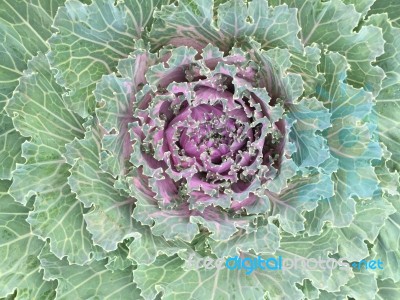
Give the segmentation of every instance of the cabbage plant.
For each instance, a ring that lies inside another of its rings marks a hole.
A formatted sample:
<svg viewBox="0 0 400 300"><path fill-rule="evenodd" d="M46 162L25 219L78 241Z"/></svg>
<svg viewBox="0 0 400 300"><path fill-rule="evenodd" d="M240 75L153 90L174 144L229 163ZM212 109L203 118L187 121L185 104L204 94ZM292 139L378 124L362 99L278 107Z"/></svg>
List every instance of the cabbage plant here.
<svg viewBox="0 0 400 300"><path fill-rule="evenodd" d="M400 3L395 0L116 0L79 1L75 0L1 0L0 12L0 298L9 299L376 299L400 299L400 212L399 189L400 151ZM246 259L280 256L289 259L347 259L348 263L364 260L383 260L384 268L303 268L283 271L255 270L248 276L243 270L188 268L189 259L224 259L237 256Z"/></svg>

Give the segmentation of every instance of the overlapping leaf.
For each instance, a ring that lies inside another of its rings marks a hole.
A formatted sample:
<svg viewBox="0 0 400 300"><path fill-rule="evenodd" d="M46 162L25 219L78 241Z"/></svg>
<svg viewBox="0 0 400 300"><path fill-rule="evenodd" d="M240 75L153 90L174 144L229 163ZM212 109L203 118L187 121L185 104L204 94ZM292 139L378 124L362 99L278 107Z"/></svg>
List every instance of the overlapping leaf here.
<svg viewBox="0 0 400 300"><path fill-rule="evenodd" d="M66 255L71 262L83 263L89 260L90 252L94 250L89 234L86 230L82 215L83 207L71 192L70 188L67 183L68 171L69 167L64 158L65 144L83 135L82 120L73 113L67 110L61 97L62 89L55 83L47 61L43 55L40 55L28 63L28 71L20 80L20 84L6 108L9 115L13 117L13 121L17 130L24 136L31 138L22 145L22 154L26 160L26 164L18 164L16 169L13 173L13 180L10 190L10 194L17 201L25 205L32 195L37 195L34 206L34 210L30 213L28 220L32 226L32 231L43 239L50 238L51 250L60 258Z"/></svg>
<svg viewBox="0 0 400 300"><path fill-rule="evenodd" d="M57 298L64 299L89 299L94 297L98 297L102 299L126 299L127 295L132 299L142 299L139 295L140 291L136 286L132 279L132 271L133 267L129 267L125 269L114 272L105 268L105 261L94 261L85 266L69 265L65 259L61 261L56 257L52 253L48 247L44 247L39 256L40 263L44 270L44 278L47 280L57 280L58 284L56 290L57 294Z"/></svg>
<svg viewBox="0 0 400 300"><path fill-rule="evenodd" d="M70 109L85 117L93 112L95 103L92 92L97 81L105 74L109 74L115 70L119 59L127 57L134 49L135 40L140 38L143 34L147 25L151 21L154 8L162 3L162 0L139 0L127 1L126 4L119 2L115 5L113 0L104 0L94 1L88 6L83 4L76 0L69 0L58 11L53 23L59 32L51 37L49 41L52 50L48 56L52 66L57 69L57 82L69 90L65 97L66 103Z"/></svg>
<svg viewBox="0 0 400 300"><path fill-rule="evenodd" d="M100 145L101 135L94 126L92 131L87 131L83 140L75 140L67 145L66 157L69 164L73 166L70 170L71 174L68 180L72 190L85 207L92 207L87 213L83 215L87 225L88 230L92 234L94 243L101 246L104 250L109 251L117 249L118 243L129 237L133 236L135 231L131 217L133 207L134 199L126 194L120 194L114 187L114 180L111 175L103 172L100 168Z"/></svg>
<svg viewBox="0 0 400 300"><path fill-rule="evenodd" d="M291 7L296 7L298 10L298 18L301 29L300 34L301 39L304 45L310 45L317 42L321 48L326 48L332 51L336 51L345 56L351 68L348 72L347 82L357 88L361 87L377 95L380 90L382 80L384 76L383 70L371 64L379 55L383 54L384 41L382 37L382 33L377 27L369 26L362 26L359 32L353 32L353 30L358 24L360 20L361 14L356 12L355 7L350 5L346 5L340 0L331 0L327 1L313 0L309 1L295 0L272 0L271 4L279 4L283 2L287 3Z"/></svg>
<svg viewBox="0 0 400 300"><path fill-rule="evenodd" d="M371 162L375 159L380 159L382 152L378 143L373 137L373 132L376 127L374 119L370 119L373 104L372 99L372 94L361 89L355 89L342 81L346 78L347 63L344 57L336 53L330 53L322 58L321 70L325 73L326 82L317 89L319 99L327 103L332 114L331 121L332 127L324 131L331 153L339 162L339 169L334 174L333 179L335 183L335 195L328 201L320 202L317 209L308 215L311 221L311 232L318 233L321 229L324 221L330 220L336 226L348 226L354 218L355 208L355 203L351 196L356 196L360 198L371 198L378 187L378 180Z"/></svg>
<svg viewBox="0 0 400 300"><path fill-rule="evenodd" d="M0 201L1 205L0 218L0 297L2 298L12 294L16 290L18 299L53 299L55 295L55 289L57 285L55 281L43 282L43 272L37 257L45 243L39 240L39 238L32 234L29 224L25 221L29 213L29 209L15 202L7 193L10 183L7 181L0 181Z"/></svg>
<svg viewBox="0 0 400 300"><path fill-rule="evenodd" d="M11 172L15 167L16 163L24 162L21 156L21 145L25 139L15 130L10 119L3 110L7 99L11 97L12 93L18 84L18 79L22 76L23 72L27 67L27 61L37 54L37 51L46 52L48 48L46 41L51 35L51 26L56 9L65 1L63 0L56 0L51 2L40 0L34 0L29 2L23 1L14 1L4 0L0 8L0 118L0 150L0 179L11 179Z"/></svg>
<svg viewBox="0 0 400 300"><path fill-rule="evenodd" d="M376 99L377 103L374 109L376 116L376 120L378 125L377 132L380 141L384 143L392 155L390 159L391 168L400 171L400 135L398 130L400 123L397 112L400 108L400 33L400 29L392 26L389 22L386 15L373 15L368 19L368 23L382 28L385 42L385 53L377 58L377 65L381 67L385 72L386 76L382 85L382 89Z"/></svg>
<svg viewBox="0 0 400 300"><path fill-rule="evenodd" d="M376 0L372 6L370 12L369 10L369 14L382 14L387 13L390 19L396 27L400 28L400 4L398 1L394 0Z"/></svg>
<svg viewBox="0 0 400 300"><path fill-rule="evenodd" d="M162 292L164 299L201 299L205 297L213 299L230 299L230 295L234 294L243 299L262 299L265 290L271 299L282 297L299 298L303 295L301 291L295 287L294 283L299 282L304 278L309 278L318 283L318 287L332 292L350 279L352 275L351 270L308 270L302 269L281 271L277 270L255 270L250 275L246 275L244 270L230 270L226 268L209 270L202 268L198 270L186 269L184 262L177 256L170 258L161 255L151 266L139 266L134 272L134 278L142 292L142 296L148 299L153 299L158 292ZM329 252L334 252L337 248L337 236L331 229L319 237L307 238L285 236L281 242L281 250L277 250L274 257L281 255L287 258L296 259L311 257L326 257ZM312 247L315 242L321 246L317 249ZM243 257L257 258L251 254Z"/></svg>

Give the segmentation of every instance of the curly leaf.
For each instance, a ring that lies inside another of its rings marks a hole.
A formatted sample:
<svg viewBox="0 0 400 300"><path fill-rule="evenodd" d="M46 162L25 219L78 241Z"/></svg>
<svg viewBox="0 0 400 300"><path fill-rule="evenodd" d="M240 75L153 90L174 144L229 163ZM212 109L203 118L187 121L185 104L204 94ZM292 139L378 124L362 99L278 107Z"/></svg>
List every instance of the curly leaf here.
<svg viewBox="0 0 400 300"><path fill-rule="evenodd" d="M376 26L382 27L385 44L385 53L377 58L377 65L381 67L386 73L386 77L383 82L382 89L377 97L377 102L374 108L378 126L377 132L379 136L379 140L384 143L391 153L390 166L400 172L400 137L399 130L400 122L398 116L398 112L400 108L400 29L392 26L389 22L386 15L371 15L367 22Z"/></svg>
<svg viewBox="0 0 400 300"><path fill-rule="evenodd" d="M58 6L62 4L65 0L45 1L40 0L26 1L14 1L4 0L0 8L0 51L1 55L0 64L0 146L0 179L11 179L11 173L17 163L22 163L21 152L21 144L26 140L13 128L11 120L3 110L7 99L12 96L12 93L18 84L18 79L23 75L23 71L27 68L27 62L39 52L45 53L48 49L46 41L51 35L51 29L52 19Z"/></svg>
<svg viewBox="0 0 400 300"><path fill-rule="evenodd" d="M68 171L69 167L64 158L65 144L72 141L76 136L81 138L83 131L80 118L66 109L60 94L62 90L55 82L46 59L42 54L28 63L28 70L20 80L20 84L6 108L19 132L30 139L22 145L22 155L26 160L26 164L18 164L13 174L13 182L10 188L10 194L17 201L25 205L32 195L37 195L33 210L29 215L28 221L32 226L32 231L43 239L50 238L50 246L53 253L59 257L67 255L70 262L83 263L90 259L90 254L94 249L82 217L83 207L71 192L67 183Z"/></svg>
<svg viewBox="0 0 400 300"><path fill-rule="evenodd" d="M130 52L134 50L135 40L141 37L145 28L150 21L154 8L162 2L161 0L139 0L129 1L125 4L119 1L114 5L115 1L109 0L94 1L88 6L83 4L76 0L68 0L64 7L60 7L54 20L54 26L58 29L58 33L52 36L49 41L51 51L48 56L52 66L58 70L56 77L58 83L70 91L64 96L69 108L84 117L93 112L95 101L92 93L96 83L103 74L111 73L116 67L119 59L127 57Z"/></svg>
<svg viewBox="0 0 400 300"><path fill-rule="evenodd" d="M10 183L7 181L0 181L0 202L2 206L0 213L0 297L6 297L11 294L16 290L19 299L53 299L55 295L55 289L57 285L55 281L43 281L43 272L40 271L40 263L37 257L45 243L32 234L29 225L24 221L28 215L29 209L15 202L7 193Z"/></svg>
<svg viewBox="0 0 400 300"><path fill-rule="evenodd" d="M400 27L400 3L396 0L376 0L372 6L370 11L369 14L378 14L387 13L391 21L396 27Z"/></svg>
<svg viewBox="0 0 400 300"><path fill-rule="evenodd" d="M228 39L224 37L222 33L217 30L213 20L213 0L207 0L195 1L191 0L180 0L177 5L173 4L162 6L161 9L155 12L155 18L149 37L153 49L158 49L165 45L181 46L182 45L194 48L199 51L210 43L222 49L228 50Z"/></svg>
<svg viewBox="0 0 400 300"><path fill-rule="evenodd" d="M117 244L127 238L133 236L135 230L131 218L134 200L126 194L120 194L114 187L114 180L112 176L101 171L99 163L101 147L100 144L101 136L94 127L91 131L86 132L84 140L75 140L67 145L66 157L69 164L73 166L70 171L71 175L68 179L69 184L79 200L83 203L85 207L91 207L88 213L84 214L84 218L87 224L88 231L92 234L95 244L100 245L104 250L109 251L117 249Z"/></svg>
<svg viewBox="0 0 400 300"><path fill-rule="evenodd" d="M57 297L61 299L93 299L94 296L103 299L123 299L128 295L133 299L142 299L139 295L140 291L136 286L132 279L132 266L120 271L116 272L106 269L105 265L105 261L94 261L89 264L84 266L70 265L65 259L60 260L52 254L48 247L44 247L39 256L40 263L44 271L44 278L47 280L58 280L57 290L56 288Z"/></svg>

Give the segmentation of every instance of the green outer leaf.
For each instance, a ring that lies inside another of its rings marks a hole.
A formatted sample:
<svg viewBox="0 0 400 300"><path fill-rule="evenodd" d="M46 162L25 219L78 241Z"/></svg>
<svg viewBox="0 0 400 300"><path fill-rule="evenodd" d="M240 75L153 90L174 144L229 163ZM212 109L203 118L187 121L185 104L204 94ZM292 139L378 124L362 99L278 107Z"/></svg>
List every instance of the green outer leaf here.
<svg viewBox="0 0 400 300"><path fill-rule="evenodd" d="M296 10L285 5L272 8L268 6L267 0L254 0L248 3L248 4L241 0L229 0L222 4L218 8L218 14L217 21L218 27L224 34L232 39L242 40L244 36L249 36L253 38L261 44L261 48L270 49L277 47L302 52L303 47L297 36L300 29L296 16Z"/></svg>
<svg viewBox="0 0 400 300"><path fill-rule="evenodd" d="M333 194L333 187L330 173L326 174L320 173L322 174L311 174L307 176L295 178L289 183L288 187L278 194L268 192L268 196L272 204L272 210L269 215L278 218L282 229L293 234L297 233L305 229L303 211L311 211L310 214L315 212L314 210L320 202L326 202Z"/></svg>
<svg viewBox="0 0 400 300"><path fill-rule="evenodd" d="M46 245L40 253L39 258L41 265L44 270L44 279L49 280L58 279L58 285L56 290L57 294L57 299L107 299L111 300L118 299L127 299L128 294L130 299L143 299L139 296L140 291L136 286L132 279L132 271L133 267L129 267L123 270L113 272L105 268L105 261L94 261L89 264L84 266L70 265L65 259L61 260L57 259L50 251Z"/></svg>
<svg viewBox="0 0 400 300"><path fill-rule="evenodd" d="M318 132L330 127L330 115L329 110L324 107L322 103L315 98L308 99L303 98L299 103L288 105L289 116L293 121L294 123L291 128L290 136L295 144L296 144L297 150L293 157L294 161L301 167L316 167L318 166L330 157L330 155L326 140Z"/></svg>
<svg viewBox="0 0 400 300"><path fill-rule="evenodd" d="M334 300L341 299L348 299L348 297L352 297L354 299L374 299L378 291L376 276L371 270L367 270L359 271L355 270L354 273L355 277L351 278L344 286L340 287L340 291L331 293L322 290L318 299ZM392 299L391 297L386 299Z"/></svg>
<svg viewBox="0 0 400 300"><path fill-rule="evenodd" d="M307 279L303 281L302 286L302 291L307 299L312 300L319 299L320 291L312 285L311 281Z"/></svg>
<svg viewBox="0 0 400 300"><path fill-rule="evenodd" d="M190 216L187 210L179 209L161 210L158 205L157 201L154 197L154 193L150 192L151 189L148 187L148 183L143 174L141 169L134 168L130 174L126 181L131 182L130 188L131 190L131 196L136 198L135 207L131 216L142 224L151 226L152 233L156 236L162 236L167 240L173 240L180 239L189 242L199 233L198 225L190 222Z"/></svg>
<svg viewBox="0 0 400 300"><path fill-rule="evenodd" d="M119 78L113 74L107 76L103 76L101 81L98 83L94 92L98 105L96 112L100 125L107 131L102 140L102 147L104 151L101 154L101 168L115 177L119 175L125 175L127 172L128 161L132 151L132 143L130 140L129 127L129 123L134 121L132 116L133 106L135 102L134 95L140 90L140 86L146 82L145 74L149 66L155 63L155 55L149 53L147 48L140 41L136 44L139 49L130 54L128 58L119 61L118 66L119 73L125 78Z"/></svg>
<svg viewBox="0 0 400 300"><path fill-rule="evenodd" d="M183 68L188 66L195 61L195 58L198 53L195 49L187 46L173 48L172 50L168 49L162 49L160 52L160 56L169 56L167 63L167 67L164 66L164 63L159 63L149 67L149 70L145 73L145 77L148 83L154 88L160 86L161 84L163 88L167 87L162 85L162 83L169 76L174 76L176 72L181 72Z"/></svg>
<svg viewBox="0 0 400 300"><path fill-rule="evenodd" d="M28 63L28 70L20 80L18 88L6 107L6 111L13 120L15 127L23 136L32 137L32 141L40 144L44 144L60 153L65 149L65 144L71 141L73 138L82 136L83 132L82 125L82 120L66 108L61 96L63 89L55 83L48 63L44 55L40 54Z"/></svg>
<svg viewBox="0 0 400 300"><path fill-rule="evenodd" d="M390 215L385 221L384 225L381 229L372 249L374 259L381 259L384 263L384 269L378 271L379 279L393 279L398 285L400 281L400 275L398 271L400 264L400 233L399 229L400 225L400 196L398 194L394 196L386 196L386 199L396 208L396 212Z"/></svg>
<svg viewBox="0 0 400 300"><path fill-rule="evenodd" d="M329 258L329 254L337 253L339 244L338 243L338 235L333 228L327 228L318 236L309 236L305 235L301 236L294 236L287 233L281 233L280 247L275 254L276 256L280 255L284 258L290 258L294 261L304 258L313 258L317 260L320 258L326 260ZM306 268L300 268L296 270L287 270L283 275L285 280L300 282L305 278L310 279L315 287L331 292L336 291L342 286L346 284L354 276L352 270L349 268L340 268L338 267L332 270L328 268L323 269L308 267Z"/></svg>
<svg viewBox="0 0 400 300"><path fill-rule="evenodd" d="M135 234L134 240L129 246L129 251L128 258L133 260L139 264L144 264L148 265L154 263L157 257L162 254L166 254L167 256L171 256L177 253L184 252L188 250L189 248L188 244L178 239L171 241L167 240L161 236L154 236L151 230L148 226L140 226L138 223L136 226L138 233Z"/></svg>
<svg viewBox="0 0 400 300"><path fill-rule="evenodd" d="M161 10L155 12L155 19L150 32L150 40L153 50L157 50L166 45L170 45L179 46L183 45L192 47L199 51L209 43L220 48L222 50L229 50L229 38L224 37L222 33L216 29L213 19L213 0L202 0L198 1L188 0L180 0L177 6L173 4L165 6L162 6Z"/></svg>
<svg viewBox="0 0 400 300"><path fill-rule="evenodd" d="M69 90L65 98L69 108L84 117L93 112L95 102L92 93L96 83L104 74L108 74L115 70L119 59L126 57L134 48L135 40L140 38L147 23L151 20L151 15L155 6L161 4L162 0L135 0L123 2L118 1L115 6L113 0L103 0L93 1L91 5L87 6L76 0L68 0L64 7L60 7L54 20L54 26L60 31L49 39L51 50L48 56L52 66L58 70L56 77L58 83Z"/></svg>
<svg viewBox="0 0 400 300"><path fill-rule="evenodd" d="M318 73L317 65L319 65L321 56L321 51L319 48L306 46L303 53L292 51L290 54L290 59L291 65L288 71L294 74L301 74L303 81L304 92L303 96L308 97L309 95L314 94L317 86L323 83L324 79L322 74Z"/></svg>
<svg viewBox="0 0 400 300"><path fill-rule="evenodd" d="M347 84L348 83L358 88L363 88L377 95L381 88L381 83L385 74L379 67L370 65L377 57L383 53L384 40L382 38L382 33L378 28L371 26L363 26L359 32L353 32L353 30L358 24L362 14L357 13L353 5L346 5L340 0L331 0L327 1L315 0L304 1L302 0L272 0L271 4L279 4L283 2L287 3L290 7L298 8L298 18L301 29L300 33L300 37L305 46L315 43L319 44L322 49L326 48L332 51L336 51L345 56L351 68L348 72Z"/></svg>
<svg viewBox="0 0 400 300"><path fill-rule="evenodd" d="M1 55L0 68L0 112L3 108L6 100L14 90L18 83L18 79L26 68L28 60L37 55L39 51L43 53L47 52L48 48L46 40L52 35L51 26L55 10L59 6L63 4L65 0L56 0L52 1L40 0L25 1L21 0L3 0L0 9L0 51Z"/></svg>
<svg viewBox="0 0 400 300"><path fill-rule="evenodd" d="M117 250L111 252L107 252L106 256L108 260L107 259L107 263L105 266L108 270L115 271L125 270L125 269L130 267L133 265L132 261L128 258L129 250L125 243L120 243L118 246ZM97 257L94 259L99 260L105 257L104 256L103 254L100 258L100 259Z"/></svg>
<svg viewBox="0 0 400 300"><path fill-rule="evenodd" d="M43 239L50 238L50 246L53 253L59 257L67 256L70 262L82 264L90 260L90 253L95 250L92 244L89 234L86 230L82 215L83 207L71 192L67 183L68 171L69 167L64 158L65 144L83 135L82 120L66 109L60 94L62 90L55 82L47 61L44 55L39 55L28 63L28 70L20 80L20 84L6 107L7 112L12 116L16 129L21 132L24 136L31 137L31 141L26 141L22 146L22 155L26 160L26 164L18 164L16 169L13 173L13 182L10 188L10 194L17 201L25 205L32 195L37 195L33 211L29 214L28 221L32 226L32 232Z"/></svg>
<svg viewBox="0 0 400 300"><path fill-rule="evenodd" d="M249 24L246 20L247 14L247 8L245 3L241 0L229 0L224 3L219 5L218 8L217 26L223 33L231 38L240 38L246 35L247 29ZM264 11L268 9L265 1L261 1L264 5ZM260 2L256 0L255 2Z"/></svg>
<svg viewBox="0 0 400 300"><path fill-rule="evenodd" d="M257 254L272 254L278 249L279 245L280 236L278 231L278 227L273 224L267 224L266 226L262 226L253 231L254 232L248 233L242 229L234 235L228 240L216 241L210 238L206 240L210 245L211 251L219 257L223 257L239 255L239 252L248 252L251 248Z"/></svg>
<svg viewBox="0 0 400 300"><path fill-rule="evenodd" d="M165 256L159 256L153 265L147 266L139 265L137 269L133 271L134 278L142 292L142 296L148 299L153 299L156 294L161 291L163 292L163 299L167 300L174 299L191 299L195 300L206 299L213 299L226 300L231 299L231 295L235 295L240 299L263 299L264 291L268 291L269 295L272 299L278 299L283 297L287 297L291 299L302 299L302 293L291 283L283 278L281 273L274 271L260 271L254 272L250 275L245 275L244 271L230 270L226 268L219 270L215 269L207 270L203 268L199 270L183 270L184 261L177 257L168 258Z"/></svg>
<svg viewBox="0 0 400 300"><path fill-rule="evenodd" d="M132 82L128 79L124 79L118 78L113 74L107 76L103 76L102 80L97 85L94 93L97 101L103 106L96 110L96 114L99 118L99 122L106 132L102 139L102 149L104 149L101 154L101 169L109 173L115 177L125 175L126 173L132 147L128 130L129 123L133 122L131 98L132 89L130 86Z"/></svg>
<svg viewBox="0 0 400 300"><path fill-rule="evenodd" d="M394 282L390 279L382 280L377 279L378 287L378 291L376 299L378 300L397 299L400 297L400 286L399 284Z"/></svg>
<svg viewBox="0 0 400 300"><path fill-rule="evenodd" d="M249 275L245 275L245 270L229 270L224 267L220 270L216 269L208 270L204 268L197 270L184 268L184 261L177 256L169 258L163 255L158 257L152 266L139 265L137 269L133 271L135 280L142 291L142 296L148 299L153 299L158 292L163 292L163 299L231 299L230 295L234 295L241 299L264 299L264 290L270 299L302 299L303 293L295 287L295 283L300 282L305 278L309 278L321 288L331 291L337 290L351 278L352 274L350 269L338 270L307 270L303 269L282 271L258 270ZM329 253L334 253L337 249L337 241L338 237L333 230L326 230L320 237L292 237L288 235L283 235L280 248L276 252L273 257L281 256L285 258L298 259L321 257L327 259ZM253 255L243 254L242 257L256 257Z"/></svg>
<svg viewBox="0 0 400 300"><path fill-rule="evenodd" d="M346 5L353 4L355 7L356 11L362 14L362 16L365 16L369 11L371 7L377 0L342 0Z"/></svg>
<svg viewBox="0 0 400 300"><path fill-rule="evenodd" d="M386 13L388 14L391 21L396 27L400 27L400 3L396 0L376 0L374 4L369 12L369 14L379 14Z"/></svg>
<svg viewBox="0 0 400 300"><path fill-rule="evenodd" d="M68 261L72 263L83 264L90 260L92 252L99 251L93 244L89 233L86 229L86 225L83 218L84 209L82 205L71 192L70 188L67 183L68 172L69 166L59 160L48 160L46 155L51 153L48 148L27 142L23 144L23 156L27 158L27 165L21 165L14 173L15 178L19 180L23 178L18 184L25 185L27 180L34 184L33 188L39 192L34 204L34 210L30 212L27 221L32 227L32 232L43 239L50 238L50 247L52 252L58 257L68 256ZM47 190L39 191L39 187L43 187Z"/></svg>
<svg viewBox="0 0 400 300"><path fill-rule="evenodd" d="M378 133L380 141L383 142L391 153L390 163L390 167L400 171L400 136L399 131L400 121L398 115L400 108L400 29L392 26L388 21L387 15L371 15L366 23L381 27L383 31L383 35L385 42L385 53L377 58L377 65L385 71L386 75L382 85L382 89L377 97L377 102L375 108L375 112L378 125Z"/></svg>
<svg viewBox="0 0 400 300"><path fill-rule="evenodd" d="M156 258L155 262L148 266L144 265L139 265L137 269L133 271L133 276L134 282L136 282L141 291L140 295L145 299L154 299L160 291L165 291L165 286L167 286L172 282L182 276L182 271L183 261L177 256L169 257L165 255L161 255Z"/></svg>
<svg viewBox="0 0 400 300"><path fill-rule="evenodd" d="M324 222L329 220L335 226L342 227L347 226L353 221L355 210L355 203L353 196L365 199L371 198L378 187L378 180L374 169L371 165L372 160L381 158L382 152L380 147L373 135L376 120L371 115L373 103L372 94L361 89L356 89L344 83L348 66L345 58L339 54L330 52L322 57L321 72L325 73L326 83L317 88L317 96L319 100L325 102L332 114L331 121L332 127L324 131L324 135L327 140L331 153L339 162L339 168L332 179L335 183L335 195L328 201L321 201L316 211L305 215L310 221L309 233L318 234L322 228Z"/></svg>
<svg viewBox="0 0 400 300"><path fill-rule="evenodd" d="M15 129L11 119L6 114L3 110L0 114L0 146L0 166L0 179L11 179L11 172L15 167L17 163L23 163L23 159L21 156L21 145L26 139L19 134Z"/></svg>
<svg viewBox="0 0 400 300"><path fill-rule="evenodd" d="M250 38L243 47L249 52L251 59L261 66L259 73L260 77L259 81L261 86L267 90L270 97L274 99L280 99L287 103L295 102L304 92L302 77L298 74L294 74L287 71L291 67L290 52L286 49L275 48L267 50L267 51L260 49L260 44Z"/></svg>
<svg viewBox="0 0 400 300"><path fill-rule="evenodd" d="M67 150L65 155L69 164L73 166L70 170L71 175L68 179L69 184L79 200L83 203L85 207L91 207L90 211L84 215L88 231L92 234L94 243L101 246L104 250L109 251L117 249L117 244L127 238L133 236L135 231L131 217L133 207L134 199L125 194L121 195L114 187L114 180L112 176L100 170L99 165L101 145L100 147L101 134L94 128L90 131L86 132L84 140L76 140L66 145Z"/></svg>
<svg viewBox="0 0 400 300"><path fill-rule="evenodd" d="M43 274L40 271L40 263L37 256L44 245L44 243L31 233L29 225L25 220L28 215L29 209L17 203L9 196L7 191L11 182L5 181L0 181L0 201L1 205L0 218L0 297L5 297L17 290L18 299L54 299L55 295L55 289L57 285L55 281L46 282L42 278Z"/></svg>
<svg viewBox="0 0 400 300"><path fill-rule="evenodd" d="M22 161L20 148L25 139L12 127L11 121L3 110L7 99L12 96L12 93L18 84L18 79L22 76L23 72L27 67L27 62L40 51L44 53L48 48L46 41L51 36L51 28L52 20L56 8L64 2L64 0L55 0L53 1L41 0L24 1L4 0L0 8L0 51L1 55L0 68L0 146L0 179L11 179L11 172L15 167L16 163L24 162Z"/></svg>
<svg viewBox="0 0 400 300"><path fill-rule="evenodd" d="M390 214L394 213L394 208L386 201L381 197L377 197L370 200L360 200L356 202L356 212L354 216L354 219L350 226L338 229L337 232L339 235L339 253L341 257L345 257L352 261L359 261L369 256L369 250L367 245L365 242L366 240L373 245L380 231L385 224L385 222Z"/></svg>

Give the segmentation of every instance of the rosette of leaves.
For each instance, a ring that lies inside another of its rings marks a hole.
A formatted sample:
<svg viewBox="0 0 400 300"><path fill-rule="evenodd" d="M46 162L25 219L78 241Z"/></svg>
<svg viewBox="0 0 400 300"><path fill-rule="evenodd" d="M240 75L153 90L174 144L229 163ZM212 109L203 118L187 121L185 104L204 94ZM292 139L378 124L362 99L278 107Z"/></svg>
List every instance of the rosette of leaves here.
<svg viewBox="0 0 400 300"><path fill-rule="evenodd" d="M19 1L4 0L0 9L1 58L0 63L0 207L0 296L9 299L298 299L396 299L400 297L398 266L400 262L399 243L400 209L399 202L400 138L399 134L400 58L399 4L394 0L308 0L233 0L169 1L165 0ZM255 270L251 275L225 269L189 269L185 263L188 257L235 257L278 256L295 259L315 258L380 259L384 261L384 270L330 269L300 269L283 272Z"/></svg>

